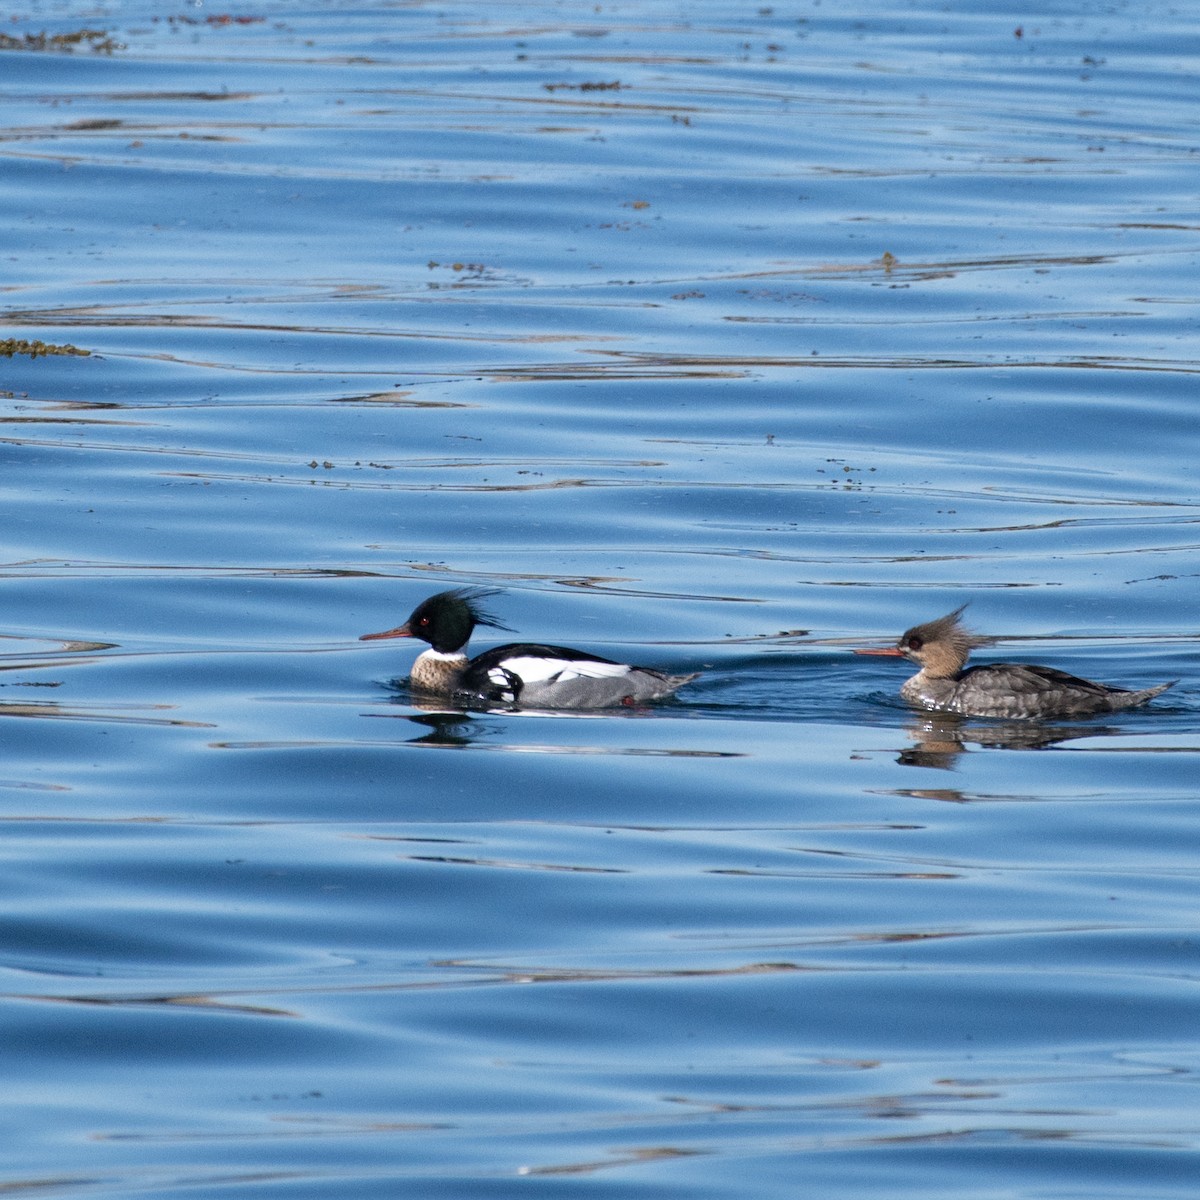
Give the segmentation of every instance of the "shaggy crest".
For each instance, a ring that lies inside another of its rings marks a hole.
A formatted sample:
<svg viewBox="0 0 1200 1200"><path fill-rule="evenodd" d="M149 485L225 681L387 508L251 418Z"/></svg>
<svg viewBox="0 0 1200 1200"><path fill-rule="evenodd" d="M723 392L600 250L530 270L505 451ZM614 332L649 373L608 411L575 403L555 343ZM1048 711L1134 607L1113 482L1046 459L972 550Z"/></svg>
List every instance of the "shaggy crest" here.
<svg viewBox="0 0 1200 1200"><path fill-rule="evenodd" d="M429 642L435 650L445 653L458 652L466 645L474 628L479 625L508 630L506 626L481 606L479 602L497 594L497 589L465 588L440 593L426 600L414 610L405 627L410 635Z"/></svg>
<svg viewBox="0 0 1200 1200"><path fill-rule="evenodd" d="M480 607L479 602L501 594L501 589L495 588L476 587L455 589L436 595L426 602L441 601L447 603L459 602L465 605L474 624L512 632L512 628L503 623L484 608Z"/></svg>
<svg viewBox="0 0 1200 1200"><path fill-rule="evenodd" d="M971 650L990 643L993 639L974 633L962 624L961 617L966 604L939 618L911 628L904 633L897 644L899 650L907 657L927 667L935 667L955 673L966 663ZM938 663L930 662L929 647L936 647L933 653Z"/></svg>
<svg viewBox="0 0 1200 1200"><path fill-rule="evenodd" d="M498 593L496 589L476 588L465 588L446 591L429 598L416 607L403 625L375 633L363 635L359 640L380 640L401 637L414 637L426 641L440 654L458 654L467 643L476 625L484 625L499 629L510 629L480 605L480 601Z"/></svg>

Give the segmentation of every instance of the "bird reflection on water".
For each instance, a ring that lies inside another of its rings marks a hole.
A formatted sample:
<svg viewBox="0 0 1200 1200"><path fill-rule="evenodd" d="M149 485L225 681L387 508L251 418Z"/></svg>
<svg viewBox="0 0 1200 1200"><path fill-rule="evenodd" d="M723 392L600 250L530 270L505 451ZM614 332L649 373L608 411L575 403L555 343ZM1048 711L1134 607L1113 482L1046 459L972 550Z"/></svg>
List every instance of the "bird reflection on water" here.
<svg viewBox="0 0 1200 1200"><path fill-rule="evenodd" d="M1071 724L1044 724L1026 721L994 723L977 721L950 712L925 716L907 725L904 731L914 744L898 753L896 760L899 765L953 770L960 755L982 750L1042 750L1074 740L1119 735L1122 730L1104 725Z"/></svg>

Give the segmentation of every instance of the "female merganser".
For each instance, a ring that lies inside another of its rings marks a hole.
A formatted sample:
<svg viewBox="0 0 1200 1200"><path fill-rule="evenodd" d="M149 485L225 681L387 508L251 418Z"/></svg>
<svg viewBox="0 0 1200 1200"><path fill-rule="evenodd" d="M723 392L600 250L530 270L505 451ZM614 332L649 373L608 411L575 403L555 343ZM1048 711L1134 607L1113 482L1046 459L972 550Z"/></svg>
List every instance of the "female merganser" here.
<svg viewBox="0 0 1200 1200"><path fill-rule="evenodd" d="M509 629L479 606L479 602L497 593L494 589L458 589L437 594L421 603L402 626L361 636L360 641L415 636L432 646L415 659L409 682L415 690L465 701L539 708L586 709L636 705L668 696L697 675L670 675L651 669L614 662L585 652L544 644L505 644L468 659L464 649L476 625Z"/></svg>
<svg viewBox="0 0 1200 1200"><path fill-rule="evenodd" d="M894 649L859 649L856 653L905 657L922 668L900 688L901 697L920 708L972 716L1007 718L1047 718L1088 715L1140 706L1174 685L1177 680L1140 690L1129 690L1083 679L1052 668L1038 665L997 663L964 668L971 650L992 640L967 631L959 621L965 605L949 614L905 631Z"/></svg>

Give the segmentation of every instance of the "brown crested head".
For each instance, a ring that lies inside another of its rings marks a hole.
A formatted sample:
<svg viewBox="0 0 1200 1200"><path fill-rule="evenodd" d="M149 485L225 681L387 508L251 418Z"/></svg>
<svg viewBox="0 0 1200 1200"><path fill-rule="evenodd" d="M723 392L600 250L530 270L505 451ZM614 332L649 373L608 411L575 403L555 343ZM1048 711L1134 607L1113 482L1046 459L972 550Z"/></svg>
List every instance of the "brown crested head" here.
<svg viewBox="0 0 1200 1200"><path fill-rule="evenodd" d="M990 639L972 632L962 624L961 617L966 604L939 618L910 628L899 639L896 649L904 656L915 662L930 675L937 677L950 677L961 671L966 663L972 649L987 644Z"/></svg>

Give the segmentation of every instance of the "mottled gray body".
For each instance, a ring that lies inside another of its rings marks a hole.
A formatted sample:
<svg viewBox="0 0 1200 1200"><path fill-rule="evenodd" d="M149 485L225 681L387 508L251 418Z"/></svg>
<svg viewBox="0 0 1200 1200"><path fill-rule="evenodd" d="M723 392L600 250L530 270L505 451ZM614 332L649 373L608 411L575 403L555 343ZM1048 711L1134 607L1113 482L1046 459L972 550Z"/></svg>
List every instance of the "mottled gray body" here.
<svg viewBox="0 0 1200 1200"><path fill-rule="evenodd" d="M901 655L916 663L921 669L900 688L902 698L919 708L972 716L1017 719L1085 716L1140 706L1169 689L1174 681L1139 690L1129 690L1085 679L1048 667L1030 664L991 664L965 668L970 651L988 641L961 626L962 608L905 632L895 649L881 653Z"/></svg>

